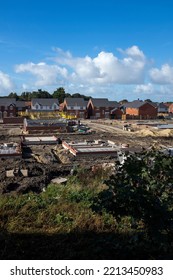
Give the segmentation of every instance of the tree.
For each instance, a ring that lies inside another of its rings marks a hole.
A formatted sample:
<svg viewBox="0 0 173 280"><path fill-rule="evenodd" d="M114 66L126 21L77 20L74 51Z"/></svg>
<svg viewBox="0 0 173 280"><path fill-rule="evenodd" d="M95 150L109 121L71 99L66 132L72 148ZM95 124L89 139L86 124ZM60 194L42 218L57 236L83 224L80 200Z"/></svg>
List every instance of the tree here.
<svg viewBox="0 0 173 280"><path fill-rule="evenodd" d="M72 93L72 98L85 98L83 99L87 101L92 97L90 96L81 95L80 93L74 93L73 95Z"/></svg>
<svg viewBox="0 0 173 280"><path fill-rule="evenodd" d="M17 101L19 97L17 94L17 93L12 92L7 96L10 98L15 98Z"/></svg>
<svg viewBox="0 0 173 280"><path fill-rule="evenodd" d="M118 102L121 104L124 104L128 102L128 100L126 99L124 99Z"/></svg>
<svg viewBox="0 0 173 280"><path fill-rule="evenodd" d="M31 98L52 98L52 95L48 92L44 90L40 89L37 90L39 91L33 91L31 95Z"/></svg>
<svg viewBox="0 0 173 280"><path fill-rule="evenodd" d="M151 99L146 99L145 102L147 102L151 103L152 102Z"/></svg>
<svg viewBox="0 0 173 280"><path fill-rule="evenodd" d="M29 101L31 100L31 96L32 96L31 92L22 92L21 96L19 96L19 98L20 100Z"/></svg>
<svg viewBox="0 0 173 280"><path fill-rule="evenodd" d="M66 97L66 95L65 91L63 87L61 87L57 89L53 92L52 96L53 98L57 98L59 101L59 103L62 103L63 102L65 97Z"/></svg>
<svg viewBox="0 0 173 280"><path fill-rule="evenodd" d="M167 236L168 238L173 232L173 157L153 150L149 152L144 152L139 155L130 155L122 166L118 164L115 172L106 183L108 188L99 194L96 210L103 208L112 213L119 222L125 217L130 217L131 228L142 229L151 239L160 240Z"/></svg>

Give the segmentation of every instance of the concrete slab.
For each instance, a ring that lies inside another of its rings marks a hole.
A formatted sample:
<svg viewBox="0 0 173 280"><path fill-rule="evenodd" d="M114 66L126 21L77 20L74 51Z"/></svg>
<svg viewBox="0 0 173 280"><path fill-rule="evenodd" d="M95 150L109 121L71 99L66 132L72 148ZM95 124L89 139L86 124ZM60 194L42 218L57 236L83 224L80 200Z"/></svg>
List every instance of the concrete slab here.
<svg viewBox="0 0 173 280"><path fill-rule="evenodd" d="M22 136L22 143L25 145L39 145L50 144L48 145L53 144L57 144L59 140L58 139L56 136L32 136L34 137L30 136Z"/></svg>

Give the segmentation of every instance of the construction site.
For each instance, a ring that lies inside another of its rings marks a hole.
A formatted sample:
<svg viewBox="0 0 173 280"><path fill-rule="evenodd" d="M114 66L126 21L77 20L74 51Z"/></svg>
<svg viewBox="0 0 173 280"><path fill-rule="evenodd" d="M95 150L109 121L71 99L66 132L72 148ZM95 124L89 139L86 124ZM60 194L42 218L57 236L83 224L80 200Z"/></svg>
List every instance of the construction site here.
<svg viewBox="0 0 173 280"><path fill-rule="evenodd" d="M67 122L67 120L50 120L46 122L42 120L36 120L32 121L24 121L23 125L20 124L0 125L0 193L7 193L14 192L25 193L31 191L39 193L51 182L59 182L66 181L73 170L82 167L88 170L88 176L93 169L98 166L105 168L105 166L112 168L118 160L122 165L128 153L139 153L143 150L152 148L170 150L173 145L173 129L168 126L168 128L159 129L156 121L146 123L142 122L128 122L113 120L85 120L75 121L71 120ZM26 130L27 125L35 129Z"/></svg>

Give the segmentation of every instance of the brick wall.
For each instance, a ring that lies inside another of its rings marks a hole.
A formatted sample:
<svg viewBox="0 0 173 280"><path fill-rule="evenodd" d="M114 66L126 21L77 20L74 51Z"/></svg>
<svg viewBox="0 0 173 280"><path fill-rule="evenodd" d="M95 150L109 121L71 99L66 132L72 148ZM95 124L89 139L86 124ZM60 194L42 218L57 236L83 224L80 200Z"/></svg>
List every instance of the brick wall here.
<svg viewBox="0 0 173 280"><path fill-rule="evenodd" d="M156 108L151 105L147 103L145 104L139 108L126 108L126 114L128 115L137 117L145 119L150 119L157 118L157 108Z"/></svg>
<svg viewBox="0 0 173 280"><path fill-rule="evenodd" d="M3 119L3 123L6 124L23 124L24 117L23 119L23 117L4 117Z"/></svg>
<svg viewBox="0 0 173 280"><path fill-rule="evenodd" d="M157 108L156 108L149 104L145 104L139 108L139 115L140 115L144 118L157 118Z"/></svg>

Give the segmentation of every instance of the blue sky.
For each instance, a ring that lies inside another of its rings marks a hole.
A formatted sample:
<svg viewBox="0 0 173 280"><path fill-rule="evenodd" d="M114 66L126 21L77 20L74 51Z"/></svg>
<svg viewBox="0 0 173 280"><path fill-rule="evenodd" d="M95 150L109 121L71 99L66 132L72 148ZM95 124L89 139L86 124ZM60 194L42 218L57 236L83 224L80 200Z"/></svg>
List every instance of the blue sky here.
<svg viewBox="0 0 173 280"><path fill-rule="evenodd" d="M0 96L8 95L11 91L20 93L37 89L45 89L52 93L57 88L63 86L67 92L72 93L78 92L95 97L107 97L111 100L121 100L125 98L129 100L150 98L154 101L173 101L173 0L147 0L143 1L131 0L109 0L105 1L91 0L84 1L72 0L65 0L61 1L55 0L24 0L7 0L1 2L0 15Z"/></svg>

